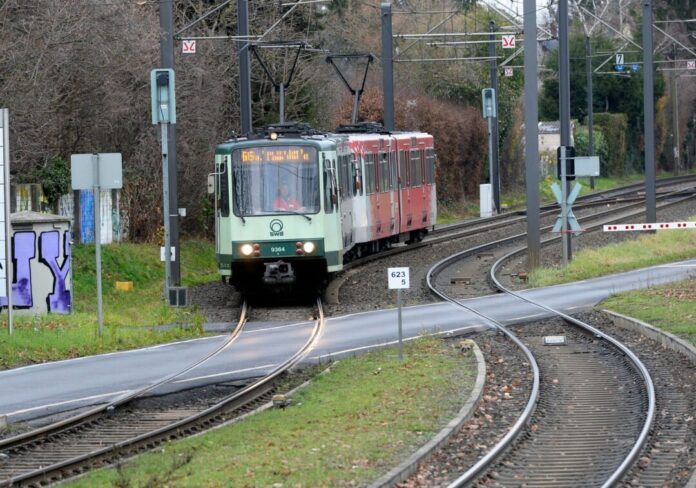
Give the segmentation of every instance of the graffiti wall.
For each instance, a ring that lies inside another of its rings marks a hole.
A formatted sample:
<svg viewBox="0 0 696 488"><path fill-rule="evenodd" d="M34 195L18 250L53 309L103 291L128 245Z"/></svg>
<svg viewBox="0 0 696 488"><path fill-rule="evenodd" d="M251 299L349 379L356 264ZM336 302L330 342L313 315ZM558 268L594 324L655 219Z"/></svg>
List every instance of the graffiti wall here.
<svg viewBox="0 0 696 488"><path fill-rule="evenodd" d="M12 239L12 260L13 268L12 291L13 309L24 310L34 313L70 313L72 305L71 260L71 235L70 222L63 217L31 212L22 212L12 215L13 234ZM0 306L7 307L7 297L0 297Z"/></svg>

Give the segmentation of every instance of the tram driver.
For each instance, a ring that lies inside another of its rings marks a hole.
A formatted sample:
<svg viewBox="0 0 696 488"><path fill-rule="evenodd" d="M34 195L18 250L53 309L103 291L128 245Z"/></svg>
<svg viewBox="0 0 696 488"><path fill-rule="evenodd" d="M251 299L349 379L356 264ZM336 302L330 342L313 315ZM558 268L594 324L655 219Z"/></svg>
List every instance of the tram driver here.
<svg viewBox="0 0 696 488"><path fill-rule="evenodd" d="M302 205L292 196L290 190L289 185L285 182L283 182L280 187L278 191L277 195L273 203L273 209L277 211L299 211L303 209Z"/></svg>

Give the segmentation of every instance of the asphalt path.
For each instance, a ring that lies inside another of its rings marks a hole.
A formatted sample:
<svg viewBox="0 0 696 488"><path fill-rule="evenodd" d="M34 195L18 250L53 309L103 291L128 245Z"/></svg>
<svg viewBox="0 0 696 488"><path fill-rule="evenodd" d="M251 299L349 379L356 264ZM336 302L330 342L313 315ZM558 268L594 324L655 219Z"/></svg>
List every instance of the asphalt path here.
<svg viewBox="0 0 696 488"><path fill-rule="evenodd" d="M184 368L222 345L226 336L220 335L134 350L30 366L0 372L0 416L5 415L10 423L38 418L109 401ZM165 388L156 389L156 394L214 383L242 380L264 375L293 354L308 338L314 324L310 322L284 323L248 323L238 339L212 360L190 371ZM696 259L567 284L524 291L524 295L564 312L573 313L589 308L613 293L655 286L696 276ZM316 347L306 356L305 361L318 362L356 354L396 342L397 336L397 310L390 309L329 318L325 331ZM403 334L408 340L432 332L445 334L483 329L489 326L485 319L447 303L437 303L403 308ZM463 304L504 324L530 322L550 315L546 311L508 295L498 294L464 300Z"/></svg>

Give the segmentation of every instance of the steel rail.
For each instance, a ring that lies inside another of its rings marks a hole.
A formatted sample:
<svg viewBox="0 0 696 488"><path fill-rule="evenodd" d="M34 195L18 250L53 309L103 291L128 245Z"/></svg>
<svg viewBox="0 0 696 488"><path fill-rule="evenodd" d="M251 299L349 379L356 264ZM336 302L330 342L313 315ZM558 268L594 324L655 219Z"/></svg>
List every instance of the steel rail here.
<svg viewBox="0 0 696 488"><path fill-rule="evenodd" d="M532 353L526 345L499 322L492 318L450 297L438 290L434 283L433 277L442 269L461 258L466 254L473 254L482 245L476 248L472 248L448 257L438 262L429 270L426 278L427 284L431 291L444 300L456 306L467 310L482 318L487 322L502 332L521 349L529 362L533 373L533 383L527 404L524 410L515 423L496 446L480 459L467 471L467 475L472 479L484 469L514 441L531 419L539 399L540 389L540 372L537 362Z"/></svg>
<svg viewBox="0 0 696 488"><path fill-rule="evenodd" d="M462 238L506 226L517 221L523 221L525 217L521 216L510 219L511 214L502 214L489 219L480 219L460 223L438 230L430 237L421 242L390 249L367 255L344 264L344 271L378 260L394 255L419 249L431 245ZM637 202L611 209L591 215L577 218L578 222L599 218L608 214L614 214L618 211L626 210L643 206L643 199ZM516 235L506 237L483 245L479 250L483 250L495 246L508 243L525 237L528 234L524 232ZM676 190L676 191L656 196L658 200L663 200L684 194L684 190ZM457 229L465 229L470 227L476 228L454 233L447 233ZM629 217L641 213L637 212L627 215L622 215L618 219ZM547 226L540 228L544 232L549 231L554 226ZM602 222L605 224L614 223L616 219ZM509 220L504 222L496 222L505 218ZM695 196L691 193L685 199ZM659 208L671 205L667 203ZM673 204L681 203L681 199Z"/></svg>
<svg viewBox="0 0 696 488"><path fill-rule="evenodd" d="M95 451L56 463L9 479L0 481L0 486L11 486L31 482L38 479L45 479L51 473L58 473L87 463L91 464L100 459L119 456L119 453L137 449L137 446L148 442L155 443L163 439L172 439L178 437L180 433L198 424L203 424L211 421L226 410L237 408L246 403L252 402L263 395L270 387L271 382L296 365L315 345L322 334L326 321L321 300L317 297L317 306L319 310L319 317L314 323L314 327L308 339L299 350L284 362L274 368L269 374L250 384L232 395L210 407L196 414L163 427L114 444ZM58 476L59 480L64 477Z"/></svg>
<svg viewBox="0 0 696 488"><path fill-rule="evenodd" d="M172 381L214 357L227 348L238 338L247 320L248 307L245 300L242 305L239 319L236 326L224 342L213 351L178 371L168 375L134 391L122 395L108 403L90 409L80 414L19 435L0 440L0 451L18 447L23 444L30 443L43 436L55 434L67 428L72 428L110 410L121 406L147 393L160 386Z"/></svg>
<svg viewBox="0 0 696 488"><path fill-rule="evenodd" d="M635 354L618 341L595 328L561 312L528 299L503 287L495 276L495 271L503 261L526 250L526 246L514 250L495 262L490 272L490 279L499 290L540 307L606 340L629 358L645 381L648 398L648 406L645 423L636 443L624 460L603 485L606 488L615 485L632 464L645 443L655 415L655 389L647 369ZM473 466L450 484L448 488L456 488L464 486L475 479L503 453L522 432L524 427L529 421L538 400L538 384L535 370L535 381L527 404L523 412L504 437ZM511 238L504 239L465 250L441 260L430 269L427 276L427 284L436 295L449 302L466 309L496 326L510 337L515 337L501 325L484 315L437 290L433 282L433 276L448 264L504 242L509 242ZM677 201L660 205L660 209L681 203L695 197L691 195ZM588 227L588 230L601 229L605 222ZM560 238L556 236L545 240L543 245ZM626 214L611 221L612 222L626 219Z"/></svg>
<svg viewBox="0 0 696 488"><path fill-rule="evenodd" d="M648 398L648 407L644 424L640 434L633 447L622 463L612 474L602 486L608 488L615 485L631 466L640 452L646 441L655 416L655 389L648 370L632 351L615 339L593 327L563 313L527 298L504 287L496 277L496 271L503 262L526 251L527 247L523 246L506 254L495 262L491 268L489 278L496 288L517 298L546 310L581 328L589 331L607 341L629 358L645 381ZM448 488L456 488L464 486L472 481L481 474L482 470L493 462L497 456L491 456L487 455L450 484ZM494 452L500 454L511 444L507 435L488 453ZM674 202L670 202L657 207L661 209L681 203L695 197L691 196ZM512 430L519 425L519 421L508 433L510 437L515 437L521 433L522 427L513 435ZM542 242L543 245L561 239L557 235ZM588 227L588 230L597 230L602 228L604 222ZM457 259L461 259L467 251L454 255ZM627 217L625 215L611 221L612 222L623 220Z"/></svg>
<svg viewBox="0 0 696 488"><path fill-rule="evenodd" d="M517 254L520 250L515 250L503 256L496 261L491 268L489 276L494 285L501 291L560 317L564 320L592 333L596 336L606 340L630 359L644 380L648 397L648 406L645 420L641 432L631 450L620 465L602 485L603 488L608 488L614 486L634 463L646 442L655 417L656 401L655 388L650 374L647 368L643 363L629 348L619 341L598 329L565 313L524 296L505 287L496 277L496 270L501 264L512 256ZM459 484L453 484L449 486L463 486Z"/></svg>

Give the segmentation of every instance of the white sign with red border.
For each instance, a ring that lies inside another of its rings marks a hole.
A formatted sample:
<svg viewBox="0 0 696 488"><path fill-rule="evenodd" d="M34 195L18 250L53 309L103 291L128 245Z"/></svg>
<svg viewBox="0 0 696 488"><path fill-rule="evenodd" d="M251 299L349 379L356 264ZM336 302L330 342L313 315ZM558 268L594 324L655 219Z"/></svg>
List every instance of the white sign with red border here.
<svg viewBox="0 0 696 488"><path fill-rule="evenodd" d="M687 69L692 70L696 69L696 60L687 60Z"/></svg>
<svg viewBox="0 0 696 488"><path fill-rule="evenodd" d="M673 230L692 229L696 228L696 222L670 222L668 223L650 223L628 224L619 224L603 225L603 231L606 232L642 231L661 230Z"/></svg>
<svg viewBox="0 0 696 488"><path fill-rule="evenodd" d="M502 35L502 47L505 49L514 49L516 45L516 39L514 34L510 35Z"/></svg>
<svg viewBox="0 0 696 488"><path fill-rule="evenodd" d="M196 40L188 40L184 39L182 42L182 53L185 54L195 54L196 52Z"/></svg>
<svg viewBox="0 0 696 488"><path fill-rule="evenodd" d="M512 77L513 75L513 69L511 68L505 68L504 73L506 77Z"/></svg>

